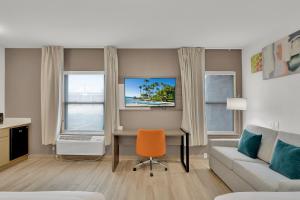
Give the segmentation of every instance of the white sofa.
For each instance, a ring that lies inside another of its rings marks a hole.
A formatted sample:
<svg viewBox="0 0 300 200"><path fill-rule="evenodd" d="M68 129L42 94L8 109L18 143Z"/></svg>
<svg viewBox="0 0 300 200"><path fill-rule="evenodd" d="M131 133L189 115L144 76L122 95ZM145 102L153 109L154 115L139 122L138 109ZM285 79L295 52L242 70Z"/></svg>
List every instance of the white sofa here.
<svg viewBox="0 0 300 200"><path fill-rule="evenodd" d="M234 192L255 191L280 191L284 192L289 191L300 191L300 180L292 180L270 169L268 164L271 162L273 151L278 138L279 139L285 142L296 146L300 146L300 134L296 134L283 132L279 132L267 128L251 125L246 128L253 133L262 134L262 139L257 159L253 159L245 155L238 152L237 149L239 141L238 139L210 139L208 145L209 163L210 167Z"/></svg>

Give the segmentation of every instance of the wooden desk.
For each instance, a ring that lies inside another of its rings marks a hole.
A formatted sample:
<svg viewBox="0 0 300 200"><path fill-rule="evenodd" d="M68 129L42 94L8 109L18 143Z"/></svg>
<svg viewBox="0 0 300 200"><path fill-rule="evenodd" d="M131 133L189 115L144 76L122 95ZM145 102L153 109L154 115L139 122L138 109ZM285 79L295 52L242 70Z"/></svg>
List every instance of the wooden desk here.
<svg viewBox="0 0 300 200"><path fill-rule="evenodd" d="M167 130L165 131L166 137L181 137L180 152L180 159L183 166L186 172L189 172L189 133L187 132L182 129L176 129L174 130ZM124 130L122 131L116 131L113 133L112 146L112 171L114 172L116 169L119 162L119 138L122 137L136 137L138 131L134 130Z"/></svg>

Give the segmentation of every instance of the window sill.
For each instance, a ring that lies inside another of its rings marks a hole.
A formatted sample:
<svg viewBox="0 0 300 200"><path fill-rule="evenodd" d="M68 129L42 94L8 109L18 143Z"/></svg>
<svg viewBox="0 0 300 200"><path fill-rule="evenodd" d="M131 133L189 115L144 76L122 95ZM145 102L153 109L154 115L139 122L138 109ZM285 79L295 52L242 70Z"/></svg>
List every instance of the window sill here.
<svg viewBox="0 0 300 200"><path fill-rule="evenodd" d="M220 134L216 133L211 134L213 133L208 133L207 135L209 139L225 138L240 138L240 135L235 133L225 133L227 134L223 133Z"/></svg>
<svg viewBox="0 0 300 200"><path fill-rule="evenodd" d="M104 136L104 131L100 131L94 132L90 131L92 132L84 131L66 131L59 134L64 135L87 135Z"/></svg>
<svg viewBox="0 0 300 200"><path fill-rule="evenodd" d="M232 131L207 131L207 133L206 131L207 135L238 135L236 132Z"/></svg>
<svg viewBox="0 0 300 200"><path fill-rule="evenodd" d="M240 135L236 133L207 133L207 135L216 135L220 136L221 135L226 135L224 136L229 135Z"/></svg>

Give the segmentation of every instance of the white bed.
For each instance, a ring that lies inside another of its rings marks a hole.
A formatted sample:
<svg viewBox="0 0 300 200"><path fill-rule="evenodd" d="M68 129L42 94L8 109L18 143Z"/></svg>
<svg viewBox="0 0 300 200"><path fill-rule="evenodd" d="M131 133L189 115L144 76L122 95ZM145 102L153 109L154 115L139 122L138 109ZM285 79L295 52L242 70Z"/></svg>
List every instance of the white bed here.
<svg viewBox="0 0 300 200"><path fill-rule="evenodd" d="M299 200L300 198L300 192L238 192L236 193L231 193L216 197L215 200Z"/></svg>
<svg viewBox="0 0 300 200"><path fill-rule="evenodd" d="M102 194L94 192L66 191L47 191L43 192L0 192L0 200L105 200L104 196Z"/></svg>

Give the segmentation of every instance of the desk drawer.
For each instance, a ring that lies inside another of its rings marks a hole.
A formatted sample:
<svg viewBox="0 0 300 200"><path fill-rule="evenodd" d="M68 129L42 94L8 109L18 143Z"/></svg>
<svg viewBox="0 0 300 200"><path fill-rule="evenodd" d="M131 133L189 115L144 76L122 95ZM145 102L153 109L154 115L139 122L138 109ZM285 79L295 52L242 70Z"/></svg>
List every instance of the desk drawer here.
<svg viewBox="0 0 300 200"><path fill-rule="evenodd" d="M119 144L122 145L135 145L136 143L136 137L120 137L119 140ZM179 137L174 137L170 136L166 138L166 144L169 145L180 145L181 143L181 138Z"/></svg>
<svg viewBox="0 0 300 200"><path fill-rule="evenodd" d="M5 128L7 129L0 129L0 138L9 137L9 129Z"/></svg>

